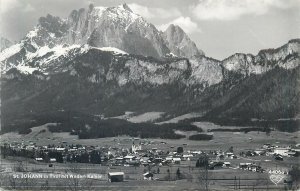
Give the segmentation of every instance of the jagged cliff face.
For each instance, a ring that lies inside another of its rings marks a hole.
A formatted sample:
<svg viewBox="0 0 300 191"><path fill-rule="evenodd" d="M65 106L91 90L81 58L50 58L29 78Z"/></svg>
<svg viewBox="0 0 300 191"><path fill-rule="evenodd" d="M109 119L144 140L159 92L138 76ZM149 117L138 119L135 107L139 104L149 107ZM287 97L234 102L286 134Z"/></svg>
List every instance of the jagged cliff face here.
<svg viewBox="0 0 300 191"><path fill-rule="evenodd" d="M235 71L241 73L245 75L256 74L261 74L266 72L277 67L288 69L292 69L298 67L300 62L299 57L300 47L300 43L299 39L289 41L286 45L285 45L276 49L261 50L256 56L249 54L241 54L239 53L229 57L227 59L223 60L223 64L225 68L231 71Z"/></svg>
<svg viewBox="0 0 300 191"><path fill-rule="evenodd" d="M192 73L190 78L192 78L190 80L192 84L196 84L200 82L202 82L205 84L205 88L219 83L223 80L224 77L223 72L224 68L222 67L221 62L210 58L204 57L194 57L190 59L191 65L191 69Z"/></svg>
<svg viewBox="0 0 300 191"><path fill-rule="evenodd" d="M167 45L172 53L178 56L183 57L190 58L194 56L198 56L197 57L205 55L203 51L198 49L196 45L179 26L174 26L176 25L171 24L166 30L163 34L163 36L165 40Z"/></svg>
<svg viewBox="0 0 300 191"><path fill-rule="evenodd" d="M74 44L87 44L98 47L115 47L132 54L137 54L146 56L161 57L170 52L166 46L159 32L155 27L155 26L149 23L140 16L132 12L130 8L125 4L120 6L107 8L103 7L94 7L91 5L88 10L83 9L73 11L68 18L67 22L70 27L67 36L67 42Z"/></svg>
<svg viewBox="0 0 300 191"><path fill-rule="evenodd" d="M140 16L136 14L125 4L117 7L95 7L91 4L88 9L73 10L67 19L63 19L49 15L40 18L39 23L33 30L29 32L23 40L15 46L13 50L6 54L13 54L21 52L18 56L17 61L11 61L20 64L22 60L26 60L25 54L30 53L34 53L41 48L47 49L56 46L83 45L88 44L95 47L114 47L129 53L138 55L149 56L162 59L172 51L180 57L187 57L203 55L203 52L198 50L196 46L183 31L177 25L175 33L172 33L173 36L164 35L153 25ZM178 38L175 37L177 34Z"/></svg>

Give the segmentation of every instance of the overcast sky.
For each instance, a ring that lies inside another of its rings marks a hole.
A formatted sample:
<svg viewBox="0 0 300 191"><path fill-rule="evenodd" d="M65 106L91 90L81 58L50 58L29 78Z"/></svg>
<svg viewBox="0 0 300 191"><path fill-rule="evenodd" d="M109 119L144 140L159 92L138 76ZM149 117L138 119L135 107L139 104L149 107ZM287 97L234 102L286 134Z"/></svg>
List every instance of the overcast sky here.
<svg viewBox="0 0 300 191"><path fill-rule="evenodd" d="M219 59L223 59L237 52L249 53L256 54L261 49L278 47L284 44L289 40L295 38L300 38L300 0L85 0L0 0L0 35L7 38L12 41L20 40L30 30L36 25L39 17L44 16L48 13L65 19L73 9L86 8L91 2L96 6L115 6L126 2L133 11L141 15L160 29L163 30L171 23L181 26L189 35L193 41L197 44L198 48L203 50L207 56L213 57Z"/></svg>

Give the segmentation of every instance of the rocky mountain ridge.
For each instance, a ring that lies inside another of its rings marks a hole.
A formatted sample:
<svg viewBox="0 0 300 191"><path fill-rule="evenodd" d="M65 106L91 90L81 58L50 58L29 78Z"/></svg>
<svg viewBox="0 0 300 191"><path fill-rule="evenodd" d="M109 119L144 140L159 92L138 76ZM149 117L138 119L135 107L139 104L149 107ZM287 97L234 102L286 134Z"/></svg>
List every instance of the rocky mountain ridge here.
<svg viewBox="0 0 300 191"><path fill-rule="evenodd" d="M283 68L287 69L291 69L295 68L299 65L300 39L296 39L288 41L288 43L278 48L274 49L261 50L256 56L249 54L244 54L238 53L231 56L223 60L222 62L225 68L231 71L235 71L245 74L243 75L257 74L261 74L266 72L272 69L277 66Z"/></svg>
<svg viewBox="0 0 300 191"><path fill-rule="evenodd" d="M92 4L86 9L73 10L65 20L48 14L46 17L41 17L38 24L33 30L29 32L23 40L24 46L28 45L27 51L33 52L37 49L46 46L51 47L61 45L82 45L87 44L96 47L114 47L129 53L146 56L151 56L157 58L161 58L168 54L173 50L172 47L168 47L168 43L165 41L163 33L157 29L154 25L148 22L142 17L132 12L132 10L125 4L115 7L94 7ZM176 46L180 43L189 48L193 53L186 54L186 50L177 50L176 52L185 57L196 55L201 55L204 53L198 50L194 42L189 39L184 42L169 42ZM180 29L182 34L188 38L182 29Z"/></svg>

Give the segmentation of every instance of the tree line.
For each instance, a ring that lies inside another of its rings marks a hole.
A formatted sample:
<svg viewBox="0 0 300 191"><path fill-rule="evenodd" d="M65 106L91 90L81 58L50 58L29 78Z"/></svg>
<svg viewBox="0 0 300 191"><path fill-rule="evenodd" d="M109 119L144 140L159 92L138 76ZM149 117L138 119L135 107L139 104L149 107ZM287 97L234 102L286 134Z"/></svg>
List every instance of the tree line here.
<svg viewBox="0 0 300 191"><path fill-rule="evenodd" d="M76 153L68 152L69 151L63 152L56 151L50 150L36 150L16 149L12 148L8 146L0 146L2 158L6 158L8 156L21 157L34 159L37 158L42 158L44 163L45 162L51 162L50 159L55 158L58 163L68 162L87 163L97 164L101 164L101 152L97 150L93 150L90 152L85 151Z"/></svg>

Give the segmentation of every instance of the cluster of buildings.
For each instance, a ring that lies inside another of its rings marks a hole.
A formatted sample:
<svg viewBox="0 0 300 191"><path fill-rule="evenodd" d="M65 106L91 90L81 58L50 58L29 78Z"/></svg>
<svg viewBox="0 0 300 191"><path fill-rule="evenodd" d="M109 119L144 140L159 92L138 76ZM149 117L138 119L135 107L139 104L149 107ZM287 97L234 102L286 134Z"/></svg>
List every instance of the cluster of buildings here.
<svg viewBox="0 0 300 191"><path fill-rule="evenodd" d="M99 159L99 163L106 165L113 166L141 166L156 165L163 166L161 165L179 164L183 161L189 161L194 157L196 161L197 156L203 152L199 151L190 151L179 153L175 151L162 151L157 148L153 148L147 149L142 148L143 144L135 144L134 141L130 148L110 147L91 146L81 145L69 145L65 142L58 146L52 145L37 146L35 143L31 142L28 144L14 142L9 144L5 144L0 149L5 149L10 151L8 155L18 156L22 156L23 150L32 154L28 155L27 153L25 157L31 156L30 157L39 162L73 162L71 161L79 162L83 161L84 162L93 163L92 158L97 156ZM93 153L97 153L97 155L93 155Z"/></svg>
<svg viewBox="0 0 300 191"><path fill-rule="evenodd" d="M133 141L131 148L109 147L77 145L68 145L65 141L59 146L52 145L38 146L32 142L28 144L12 142L12 143L4 145L15 151L20 151L25 150L34 152L34 157L36 161L44 161L44 153L52 152L61 153L64 162L72 161L77 157L85 154L88 158L83 162L91 162L91 153L98 153L93 157L99 157L99 163L107 162L111 165L120 166L137 166L142 165L146 166L150 164L166 165L171 164L179 164L183 161L188 161L192 160L196 161L198 156L203 152L201 151L183 151L179 152L175 151L163 151L156 148L144 149L142 148L143 144L135 144ZM270 144L265 144L260 148L251 150L247 150L239 153L240 156L248 157L261 155L275 157L276 160L283 160L283 157L295 157L299 155L300 151L300 143L292 146L278 146ZM231 151L224 152L220 150L218 151L212 151L206 154L211 155L212 163L216 163L225 159L235 159L239 157ZM52 156L50 162L56 162L58 159ZM228 161L224 166L229 166ZM172 150L177 150L173 148Z"/></svg>
<svg viewBox="0 0 300 191"><path fill-rule="evenodd" d="M195 159L196 161L197 155L198 155L202 153L201 151L190 151L179 153L176 151L164 151L160 150L157 148L146 149L142 149L142 145L140 144L134 144L134 142L130 149L126 152L122 152L122 154L119 152L113 152L111 151L108 153L115 157L110 158L110 165L115 166L137 166L144 165L142 166L156 165L161 166L173 164L181 164L182 161L189 161Z"/></svg>
<svg viewBox="0 0 300 191"><path fill-rule="evenodd" d="M275 157L275 159L280 160L282 159L283 161L283 157L295 157L299 156L300 152L300 144L285 146L281 146L270 144L265 144L260 148L259 148L252 150L247 151L242 153L241 155L250 156L264 155L267 156Z"/></svg>
<svg viewBox="0 0 300 191"><path fill-rule="evenodd" d="M233 152L233 148L228 149L226 152L219 150L210 151L205 153L199 150L190 151L184 151L182 147L161 150L157 148L149 148L148 144L148 149L142 148L147 145L143 143L135 144L134 140L130 148L123 148L116 146L104 147L96 146L74 145L68 145L65 141L59 146L52 145L38 146L32 142L28 144L18 143L15 142L1 146L1 149L9 149L10 153L26 154L26 157L30 156L36 161L49 163L49 166L56 162L71 162L94 163L109 166L130 166L134 167L143 166L160 166L179 165L183 163L192 167L197 167L199 157L205 155L209 157L209 169L227 168L231 167L231 161L240 169L255 172L263 172L265 171L261 166L254 163L244 162L242 157L263 156L271 157L275 160L283 160L284 157L295 157L299 156L300 150L300 144L288 146L278 146L270 144L265 144L260 148L240 152L238 157L236 152ZM123 181L124 177L124 172L110 172L108 175L109 181ZM144 179L151 180L153 179L153 173L149 171L144 173Z"/></svg>

